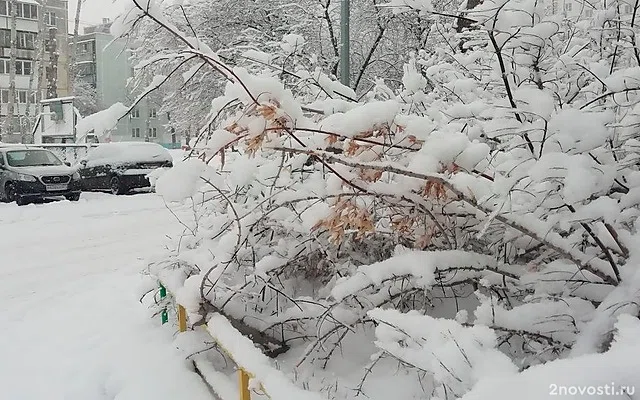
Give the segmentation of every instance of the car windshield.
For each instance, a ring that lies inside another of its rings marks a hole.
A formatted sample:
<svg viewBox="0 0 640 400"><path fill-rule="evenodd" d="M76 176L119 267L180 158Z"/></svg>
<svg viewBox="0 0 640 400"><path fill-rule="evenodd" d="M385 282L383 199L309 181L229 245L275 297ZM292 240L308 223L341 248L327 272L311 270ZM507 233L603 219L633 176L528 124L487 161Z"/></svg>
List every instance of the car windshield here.
<svg viewBox="0 0 640 400"><path fill-rule="evenodd" d="M32 150L18 150L8 151L6 154L8 165L14 167L46 166L57 166L63 164L61 160L56 157L53 153L47 150L41 150L36 149Z"/></svg>

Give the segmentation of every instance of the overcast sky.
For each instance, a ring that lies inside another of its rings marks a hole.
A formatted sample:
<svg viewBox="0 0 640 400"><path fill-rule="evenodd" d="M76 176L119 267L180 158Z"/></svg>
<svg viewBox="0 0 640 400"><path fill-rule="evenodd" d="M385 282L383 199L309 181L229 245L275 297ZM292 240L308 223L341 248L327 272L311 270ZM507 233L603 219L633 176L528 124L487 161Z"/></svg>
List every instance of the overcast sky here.
<svg viewBox="0 0 640 400"><path fill-rule="evenodd" d="M101 23L103 18L109 18L113 20L119 13L123 11L124 7L123 3L128 0L115 0L115 4L111 2L114 0L85 0L81 10L80 23L81 31L83 26L91 25ZM69 0L69 30L73 32L77 0Z"/></svg>

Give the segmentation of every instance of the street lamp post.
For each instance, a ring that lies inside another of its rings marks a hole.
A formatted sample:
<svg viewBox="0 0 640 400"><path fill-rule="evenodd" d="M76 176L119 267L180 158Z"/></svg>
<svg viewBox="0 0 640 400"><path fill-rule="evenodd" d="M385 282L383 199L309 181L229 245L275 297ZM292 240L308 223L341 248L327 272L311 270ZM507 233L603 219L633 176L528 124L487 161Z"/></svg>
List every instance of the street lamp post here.
<svg viewBox="0 0 640 400"><path fill-rule="evenodd" d="M350 28L349 24L350 16L350 0L342 0L341 7L341 35L340 58L340 80L343 85L350 86Z"/></svg>

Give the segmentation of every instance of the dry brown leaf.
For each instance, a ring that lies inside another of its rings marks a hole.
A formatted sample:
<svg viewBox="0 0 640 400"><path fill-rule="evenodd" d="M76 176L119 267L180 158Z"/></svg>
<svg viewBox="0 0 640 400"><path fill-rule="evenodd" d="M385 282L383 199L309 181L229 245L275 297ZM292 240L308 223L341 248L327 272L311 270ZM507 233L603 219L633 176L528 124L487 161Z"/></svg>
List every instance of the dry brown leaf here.
<svg viewBox="0 0 640 400"><path fill-rule="evenodd" d="M277 114L277 109L275 106L266 104L262 104L258 106L256 110L257 110L258 114L267 120L271 121L275 119Z"/></svg>
<svg viewBox="0 0 640 400"><path fill-rule="evenodd" d="M383 171L374 169L363 169L365 170L360 170L360 171L359 175L361 179L367 182L376 182L382 177Z"/></svg>
<svg viewBox="0 0 640 400"><path fill-rule="evenodd" d="M330 134L325 138L325 142L330 145L336 144L338 140L338 136L334 134Z"/></svg>
<svg viewBox="0 0 640 400"><path fill-rule="evenodd" d="M256 153L262 146L264 142L266 135L267 134L263 133L258 135L251 137L246 140L247 150L248 154L253 157Z"/></svg>
<svg viewBox="0 0 640 400"><path fill-rule="evenodd" d="M355 140L351 140L348 143L346 151L345 149L345 154L351 156L355 156L360 148L361 147Z"/></svg>
<svg viewBox="0 0 640 400"><path fill-rule="evenodd" d="M447 200L448 197L446 188L442 182L432 180L428 180L425 185L421 194L425 197L431 198L436 200L440 200L442 201Z"/></svg>
<svg viewBox="0 0 640 400"><path fill-rule="evenodd" d="M373 232L375 229L370 213L365 209L359 207L352 202L344 200L340 200L335 206L331 216L315 224L312 230L316 230L322 227L326 229L330 235L329 239L332 243L337 244L341 243L344 239L347 230L356 230L356 239L361 239L367 234Z"/></svg>

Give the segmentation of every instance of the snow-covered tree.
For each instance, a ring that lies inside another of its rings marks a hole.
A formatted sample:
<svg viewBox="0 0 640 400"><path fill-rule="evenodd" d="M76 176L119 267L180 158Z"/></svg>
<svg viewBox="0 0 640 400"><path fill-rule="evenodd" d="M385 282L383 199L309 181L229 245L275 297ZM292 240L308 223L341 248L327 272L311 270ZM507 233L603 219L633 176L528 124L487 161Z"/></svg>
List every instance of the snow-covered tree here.
<svg viewBox="0 0 640 400"><path fill-rule="evenodd" d="M193 106L207 108L207 118L198 119L201 135L194 141L199 158L190 158L157 179L156 189L168 201L188 201L194 209L194 221L183 221L186 229L173 248L150 265L149 273L167 283L196 326L224 318L274 358L284 352L296 354L295 364L281 361L306 377L331 369L343 357L365 373L354 394L369 393L367 376L388 376L388 369L398 365L415 379L413 390L437 399L474 398L472 387L487 388L486 382L546 363L552 372L555 359L618 350L630 332L637 330L640 299L636 221L639 211L638 137L640 72L634 15L623 15L617 0L595 7L593 19L575 21L547 13L544 2L532 0L486 0L463 14L439 12L426 0L393 0L385 6L407 18L430 18L427 44L405 54L400 89L382 76L362 98L332 79L331 72L302 49L305 37L291 33L270 41L257 39L248 55L241 44L215 51L182 21L151 0L131 0L131 10L114 25L123 34L144 26L162 31L167 47L142 64L156 64L165 73L152 79L145 92L152 92L173 79L184 80L195 102L216 75L224 80L224 91ZM309 384L312 389L330 391L334 398L353 398L353 381L346 377L328 389L319 378ZM614 374L614 369L594 378L606 383L635 384L634 376ZM113 109L82 122L85 127L112 114ZM220 323L207 325L214 336L220 335ZM469 28L455 30L461 18ZM253 56L242 63L236 55ZM360 350L347 352L345 343Z"/></svg>
<svg viewBox="0 0 640 400"><path fill-rule="evenodd" d="M90 115L105 108L101 107L96 88L90 83L81 77L77 76L73 81L73 90L72 94L76 97L75 102L77 108L81 115L85 116Z"/></svg>

